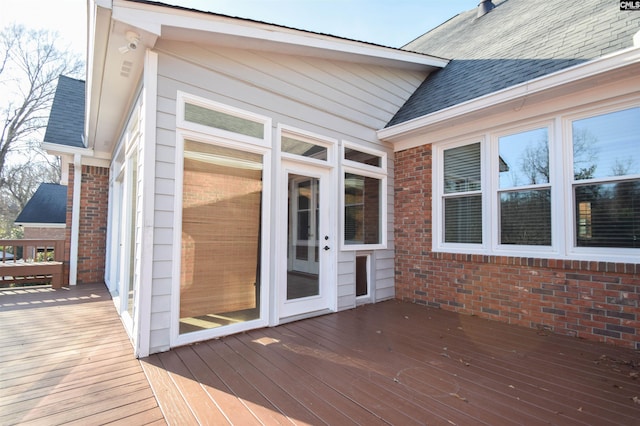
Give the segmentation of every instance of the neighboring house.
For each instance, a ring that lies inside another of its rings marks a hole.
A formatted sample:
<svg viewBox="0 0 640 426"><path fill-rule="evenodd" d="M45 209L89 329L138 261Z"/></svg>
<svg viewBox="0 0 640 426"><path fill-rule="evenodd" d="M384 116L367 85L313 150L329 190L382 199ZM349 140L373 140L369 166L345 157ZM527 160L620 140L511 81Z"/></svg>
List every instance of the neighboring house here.
<svg viewBox="0 0 640 426"><path fill-rule="evenodd" d="M15 220L15 225L23 227L25 239L65 239L67 200L67 187L64 185L49 183L42 183L36 191Z"/></svg>
<svg viewBox="0 0 640 426"><path fill-rule="evenodd" d="M395 298L631 346L639 341L638 313L640 250L634 241L638 234L638 128L640 105L640 51L631 38L639 31L640 15L618 10L618 2L504 1L479 18L476 9L459 15L401 50L153 2L91 0L85 139L83 146L48 149L66 157L72 205L69 236L72 284L105 279L139 357L205 339ZM484 1L479 10L492 8Z"/></svg>

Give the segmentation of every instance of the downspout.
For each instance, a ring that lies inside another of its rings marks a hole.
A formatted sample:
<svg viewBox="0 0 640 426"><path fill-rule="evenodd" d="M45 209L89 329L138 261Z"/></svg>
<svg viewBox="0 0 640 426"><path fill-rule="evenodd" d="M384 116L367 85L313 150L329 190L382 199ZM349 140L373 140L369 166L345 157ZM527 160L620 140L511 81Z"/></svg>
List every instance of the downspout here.
<svg viewBox="0 0 640 426"><path fill-rule="evenodd" d="M69 270L69 284L73 286L77 285L78 257L79 234L80 214L81 186L82 172L82 155L76 153L74 156L74 170L73 191L72 208L71 231Z"/></svg>

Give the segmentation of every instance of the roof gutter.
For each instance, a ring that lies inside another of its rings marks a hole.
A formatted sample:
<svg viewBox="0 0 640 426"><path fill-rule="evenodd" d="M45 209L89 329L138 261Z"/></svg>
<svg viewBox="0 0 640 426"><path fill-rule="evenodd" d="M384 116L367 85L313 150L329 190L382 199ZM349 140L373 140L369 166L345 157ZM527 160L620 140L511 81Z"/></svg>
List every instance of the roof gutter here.
<svg viewBox="0 0 640 426"><path fill-rule="evenodd" d="M635 64L640 64L640 47L632 47L591 61L571 67L492 93L402 123L386 128L377 131L379 140L395 143L402 139L409 136L427 132L429 126L442 123L472 113L480 111L532 95L540 93L565 85L603 74ZM413 146L395 145L395 151L410 148Z"/></svg>

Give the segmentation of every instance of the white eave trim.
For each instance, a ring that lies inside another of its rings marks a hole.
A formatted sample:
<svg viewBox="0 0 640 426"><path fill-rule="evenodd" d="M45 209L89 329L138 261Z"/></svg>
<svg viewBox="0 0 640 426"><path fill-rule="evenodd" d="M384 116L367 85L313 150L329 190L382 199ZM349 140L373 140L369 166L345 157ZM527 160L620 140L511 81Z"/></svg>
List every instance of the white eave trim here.
<svg viewBox="0 0 640 426"><path fill-rule="evenodd" d="M15 226L19 226L31 228L45 228L56 229L65 228L67 224L63 223L43 223L23 222L14 222Z"/></svg>
<svg viewBox="0 0 640 426"><path fill-rule="evenodd" d="M393 62L400 66L406 66L432 68L441 68L447 65L450 60L424 54L352 40L250 20L201 11L187 10L162 6L114 0L112 19L120 21L145 30L162 37L163 27L172 27L187 30L202 31L244 38L254 39L262 43L267 42L298 47L305 49L317 49L343 55L353 55L367 58L374 61L379 60L384 63Z"/></svg>
<svg viewBox="0 0 640 426"><path fill-rule="evenodd" d="M111 162L111 158L105 154L102 153L96 154L93 149L63 145L49 142L43 142L41 145L42 149L51 155L58 156L72 156L79 155L82 160L82 165L89 165L101 167L109 167Z"/></svg>
<svg viewBox="0 0 640 426"><path fill-rule="evenodd" d="M43 142L41 146L43 150L52 155L72 155L79 154L83 156L93 156L94 150L82 147L76 147L54 143L48 142Z"/></svg>
<svg viewBox="0 0 640 426"><path fill-rule="evenodd" d="M378 139L393 143L397 142L402 138L419 133L425 128L429 126L512 101L534 94L542 92L602 74L634 64L640 63L640 47L632 47L588 62L571 67L474 99L386 128L377 131ZM402 149L412 148L403 144Z"/></svg>

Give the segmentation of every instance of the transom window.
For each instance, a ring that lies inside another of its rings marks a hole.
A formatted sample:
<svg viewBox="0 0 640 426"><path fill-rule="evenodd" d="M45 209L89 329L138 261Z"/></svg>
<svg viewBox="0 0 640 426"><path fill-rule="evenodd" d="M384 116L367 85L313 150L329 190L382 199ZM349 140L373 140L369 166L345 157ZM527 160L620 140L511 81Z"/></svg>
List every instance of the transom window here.
<svg viewBox="0 0 640 426"><path fill-rule="evenodd" d="M607 253L617 261L638 259L640 244L640 107L635 106L567 118L556 117L548 122L509 131L489 133L475 141L434 145L434 229L433 236L434 250L467 253L483 253L529 257L556 257L605 260ZM555 134L552 129L563 127L565 131Z"/></svg>
<svg viewBox="0 0 640 426"><path fill-rule="evenodd" d="M270 147L270 118L262 116L237 108L193 95L178 91L177 98L176 124L178 128L186 129L248 143Z"/></svg>

